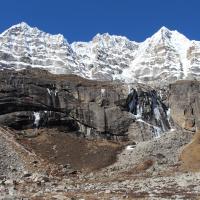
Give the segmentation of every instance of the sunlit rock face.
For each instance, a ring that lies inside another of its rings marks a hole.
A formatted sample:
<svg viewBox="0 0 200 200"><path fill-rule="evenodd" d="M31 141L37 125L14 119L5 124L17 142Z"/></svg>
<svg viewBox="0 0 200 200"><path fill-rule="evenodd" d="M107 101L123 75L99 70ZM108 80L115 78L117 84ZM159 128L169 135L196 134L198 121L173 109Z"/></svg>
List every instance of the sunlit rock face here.
<svg viewBox="0 0 200 200"><path fill-rule="evenodd" d="M74 42L70 45L62 35L52 35L31 27L24 22L11 27L0 35L0 69L4 69L8 68L12 69L19 70L29 67L45 69L54 74L75 74L86 78L100 80L116 80L128 83L137 82L165 85L179 79L190 79L199 78L200 72L199 68L200 64L200 42L190 40L183 35L176 31L171 31L164 26L152 36L148 38L143 42L138 42L132 41L125 37L106 34L97 34L90 42Z"/></svg>
<svg viewBox="0 0 200 200"><path fill-rule="evenodd" d="M77 73L83 76L81 66L78 66L78 63L76 61L76 56L67 40L60 34L56 35L52 35L31 27L25 23L21 23L11 27L0 35L0 68L9 68L18 70L23 69L27 67L31 67L44 68L52 73L58 74L62 74Z"/></svg>
<svg viewBox="0 0 200 200"><path fill-rule="evenodd" d="M191 79L199 77L199 55L200 43L197 41L191 41L183 35L176 31L172 31L164 27L163 27L152 36L148 38L143 42L138 43L130 40L124 37L106 34L98 35L94 37L92 41L88 42L76 42L72 44L72 48L77 54L79 62L82 63L89 68L89 77L97 79L113 79L131 83L132 82L139 82L163 85L180 79Z"/></svg>
<svg viewBox="0 0 200 200"><path fill-rule="evenodd" d="M170 91L169 102L171 109L171 115L173 119L176 124L184 129L194 132L199 131L200 127L200 82L198 81L179 81L170 85Z"/></svg>

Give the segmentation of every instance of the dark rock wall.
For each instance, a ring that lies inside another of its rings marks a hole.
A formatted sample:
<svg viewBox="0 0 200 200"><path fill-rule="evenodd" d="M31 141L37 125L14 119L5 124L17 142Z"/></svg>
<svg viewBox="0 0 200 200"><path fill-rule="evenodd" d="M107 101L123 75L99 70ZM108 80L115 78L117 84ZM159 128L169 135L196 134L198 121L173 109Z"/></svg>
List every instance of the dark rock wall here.
<svg viewBox="0 0 200 200"><path fill-rule="evenodd" d="M86 135L99 135L113 137L124 137L132 120L129 113L123 110L123 104L126 99L125 89L123 84L117 84L93 81L89 81L73 75L53 75L45 71L31 69L18 72L5 70L0 72L0 124L7 125L11 127L19 129L37 127L62 125L78 130Z"/></svg>
<svg viewBox="0 0 200 200"><path fill-rule="evenodd" d="M160 90L155 90L149 87L145 86L134 86L136 87L132 87L127 99L126 103L127 107L127 110L132 113L135 118L135 123L132 124L129 128L129 136L133 139L137 141L142 141L151 139L155 137L158 137L163 133L167 131L171 128L170 125L168 113L168 107L163 103L162 96L160 92Z"/></svg>
<svg viewBox="0 0 200 200"><path fill-rule="evenodd" d="M74 75L53 75L43 70L35 69L29 69L21 71L4 70L0 72L0 124L9 126L16 129L36 128L54 126L62 126L69 130L78 131L88 137L92 136L119 139L124 139L128 138L128 134L137 140L146 140L160 136L160 134L170 129L169 120L167 114L167 107L163 101L159 90L155 90L144 85L138 84L128 85L116 82L103 82L87 80ZM130 131L130 126L133 129Z"/></svg>

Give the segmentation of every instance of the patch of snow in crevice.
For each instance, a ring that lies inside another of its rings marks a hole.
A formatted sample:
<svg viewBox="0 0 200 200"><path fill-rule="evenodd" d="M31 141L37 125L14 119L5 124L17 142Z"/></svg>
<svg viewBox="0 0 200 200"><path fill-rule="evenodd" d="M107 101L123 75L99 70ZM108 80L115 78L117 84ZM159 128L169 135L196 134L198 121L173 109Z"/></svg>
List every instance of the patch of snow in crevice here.
<svg viewBox="0 0 200 200"><path fill-rule="evenodd" d="M135 145L128 145L127 147L126 145L126 150L133 150L135 147Z"/></svg>

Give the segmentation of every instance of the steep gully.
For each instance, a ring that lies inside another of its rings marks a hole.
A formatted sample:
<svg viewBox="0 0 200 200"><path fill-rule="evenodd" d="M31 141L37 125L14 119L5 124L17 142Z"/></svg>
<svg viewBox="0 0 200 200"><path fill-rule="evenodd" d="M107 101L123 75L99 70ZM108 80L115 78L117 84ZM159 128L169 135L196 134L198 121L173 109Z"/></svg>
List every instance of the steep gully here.
<svg viewBox="0 0 200 200"><path fill-rule="evenodd" d="M0 124L16 129L22 129L46 127L56 127L64 129L67 131L74 131L88 138L104 138L118 140L127 140L130 136L136 140L146 140L158 137L163 133L170 130L169 110L163 96L159 90L155 90L142 84L127 85L122 83L112 82L101 82L88 80L72 75L53 75L43 70L35 69L28 69L19 72L8 70L4 70L0 72ZM130 126L134 126L134 131L130 131Z"/></svg>

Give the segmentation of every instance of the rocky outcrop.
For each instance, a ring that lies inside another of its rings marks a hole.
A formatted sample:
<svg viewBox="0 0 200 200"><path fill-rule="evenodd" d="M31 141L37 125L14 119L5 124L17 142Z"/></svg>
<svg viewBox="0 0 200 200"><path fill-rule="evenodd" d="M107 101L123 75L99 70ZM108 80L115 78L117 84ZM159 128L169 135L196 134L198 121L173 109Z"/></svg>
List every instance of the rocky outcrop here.
<svg viewBox="0 0 200 200"><path fill-rule="evenodd" d="M132 113L135 118L135 121L129 127L129 138L131 138L131 140L138 141L144 141L149 140L155 137L160 137L161 134L167 131L171 128L170 125L170 118L168 114L168 109L167 105L164 103L165 99L163 94L162 96L160 90L156 90L149 87L145 85L137 84L139 85L133 85L128 87L132 88L130 92L126 101L126 103L128 111Z"/></svg>
<svg viewBox="0 0 200 200"><path fill-rule="evenodd" d="M126 88L123 84L119 84L91 81L72 75L62 75L64 76L53 75L45 71L37 69L30 69L18 72L10 70L5 70L0 72L0 123L16 129L21 129L35 127L35 128L61 125L71 130L78 130L88 136L94 135L106 137L124 137L129 125L132 121L131 115L123 109L123 102L125 102L126 96Z"/></svg>
<svg viewBox="0 0 200 200"><path fill-rule="evenodd" d="M70 131L78 131L89 137L102 137L120 139L131 138L135 140L147 140L153 137L159 137L161 133L166 131L170 128L167 115L167 108L156 91L151 88L141 84L137 84L127 85L122 83L112 82L102 82L87 80L74 75L54 75L43 70L30 68L26 70L20 71L4 70L0 72L0 124L8 126L18 129L34 128L56 126L61 126ZM135 124L137 128L131 129Z"/></svg>
<svg viewBox="0 0 200 200"><path fill-rule="evenodd" d="M175 83L170 85L170 90L169 101L171 113L171 116L176 124L181 127L187 130L195 132L196 130L200 128L200 117L199 119L200 113L200 82L198 81L179 81Z"/></svg>

